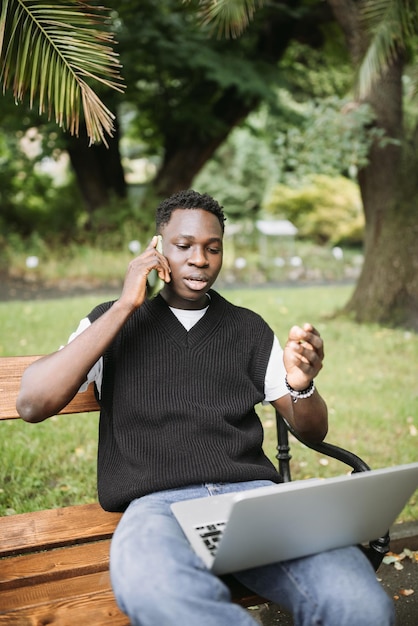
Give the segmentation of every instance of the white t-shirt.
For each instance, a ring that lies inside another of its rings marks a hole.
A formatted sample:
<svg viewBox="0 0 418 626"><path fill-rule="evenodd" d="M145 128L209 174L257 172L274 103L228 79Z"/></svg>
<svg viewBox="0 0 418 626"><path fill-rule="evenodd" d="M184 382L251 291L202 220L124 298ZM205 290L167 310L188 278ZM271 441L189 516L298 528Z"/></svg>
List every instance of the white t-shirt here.
<svg viewBox="0 0 418 626"><path fill-rule="evenodd" d="M266 373L264 388L264 392L265 396L263 404L267 404L287 394L288 392L285 383L285 377L286 373L283 361L283 351L276 336L275 335ZM188 331L203 317L209 307L197 310L190 310L178 309L170 307L171 311ZM95 382L100 397L101 394L101 388L103 372L103 360L101 357L91 369L88 374L85 383L80 387L80 391L85 391L90 383ZM90 326L91 322L88 318L83 318L80 323L76 331L70 336L69 341L70 342Z"/></svg>

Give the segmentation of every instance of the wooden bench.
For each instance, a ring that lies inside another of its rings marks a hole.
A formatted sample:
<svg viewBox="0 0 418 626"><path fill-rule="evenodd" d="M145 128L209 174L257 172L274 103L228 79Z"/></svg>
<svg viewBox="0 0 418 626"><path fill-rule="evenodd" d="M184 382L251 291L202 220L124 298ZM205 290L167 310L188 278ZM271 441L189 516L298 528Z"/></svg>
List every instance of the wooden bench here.
<svg viewBox="0 0 418 626"><path fill-rule="evenodd" d="M104 512L98 504L87 504L14 515L0 518L0 626L36 626L40 625L71 626L75 624L125 626L129 624L127 617L119 611L112 594L108 569L110 540L121 514ZM18 419L15 404L22 373L38 356L0 358L0 420ZM280 471L286 481L291 480L288 427L277 413L278 446L277 457ZM316 446L308 446L321 453L335 458L352 467L355 472L370 469L358 456L330 444L323 443ZM97 411L98 406L91 386L87 392L78 394L61 413L68 414ZM231 589L233 600L246 608L266 601L237 583L232 577L224 577ZM388 548L388 536L366 550L376 570Z"/></svg>

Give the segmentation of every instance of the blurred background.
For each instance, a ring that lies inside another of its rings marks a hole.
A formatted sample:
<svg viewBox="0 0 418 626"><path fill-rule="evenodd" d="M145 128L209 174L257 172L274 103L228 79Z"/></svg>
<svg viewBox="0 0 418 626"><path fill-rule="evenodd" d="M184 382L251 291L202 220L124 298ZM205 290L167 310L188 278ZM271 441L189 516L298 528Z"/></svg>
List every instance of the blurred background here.
<svg viewBox="0 0 418 626"><path fill-rule="evenodd" d="M120 92L90 77L96 67L85 59L82 74L114 116L114 135L91 145L82 116L77 137L55 122L59 106L49 100L40 115L37 103L44 96L33 85L44 68L61 97L71 88L59 65L47 62L56 42L42 41L42 52L33 44L33 31L10 46L3 45L1 78L6 91L0 99L0 275L5 280L81 283L117 283L122 280L128 258L146 246L153 233L153 214L158 201L178 190L191 187L214 196L225 207L227 241L223 285L347 281L356 285L344 308L357 320L418 328L418 263L416 193L418 189L416 80L417 18L413 2L390 1L384 13L379 2L304 0L265 3L162 0L107 0L102 28L114 38L113 49L119 57L125 87ZM26 89L18 93L9 76L26 72ZM90 33L98 26L85 9L77 7ZM83 41L81 26L76 22L68 34L76 44ZM23 70L12 58L19 51L32 65ZM10 14L18 15L18 2L8 1Z"/></svg>

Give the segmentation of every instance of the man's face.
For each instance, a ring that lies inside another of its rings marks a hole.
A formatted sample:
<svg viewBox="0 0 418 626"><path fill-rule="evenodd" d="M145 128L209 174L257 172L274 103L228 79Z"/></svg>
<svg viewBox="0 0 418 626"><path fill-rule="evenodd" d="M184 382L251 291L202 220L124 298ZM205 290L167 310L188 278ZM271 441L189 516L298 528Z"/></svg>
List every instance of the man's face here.
<svg viewBox="0 0 418 626"><path fill-rule="evenodd" d="M176 209L172 214L169 222L162 227L161 231L164 256L168 259L171 270L171 282L164 285L161 294L171 307L186 309L200 309L207 305L207 299L205 295L215 281L221 268L223 255L223 235L221 226L216 216L207 211L199 209Z"/></svg>

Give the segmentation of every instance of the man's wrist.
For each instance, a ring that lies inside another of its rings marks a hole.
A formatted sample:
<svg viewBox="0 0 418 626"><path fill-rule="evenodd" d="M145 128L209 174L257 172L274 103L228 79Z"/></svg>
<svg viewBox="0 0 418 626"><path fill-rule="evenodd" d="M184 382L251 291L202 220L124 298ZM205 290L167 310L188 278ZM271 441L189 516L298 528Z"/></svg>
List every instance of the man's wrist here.
<svg viewBox="0 0 418 626"><path fill-rule="evenodd" d="M311 397L315 391L315 384L313 378L309 385L305 388L301 390L296 390L289 384L286 375L285 380L286 387L294 403L296 403L298 399L305 399Z"/></svg>

